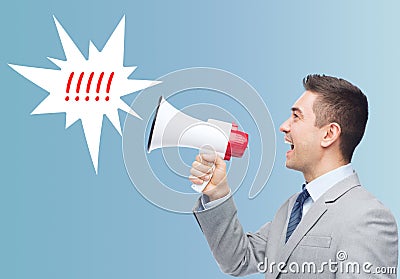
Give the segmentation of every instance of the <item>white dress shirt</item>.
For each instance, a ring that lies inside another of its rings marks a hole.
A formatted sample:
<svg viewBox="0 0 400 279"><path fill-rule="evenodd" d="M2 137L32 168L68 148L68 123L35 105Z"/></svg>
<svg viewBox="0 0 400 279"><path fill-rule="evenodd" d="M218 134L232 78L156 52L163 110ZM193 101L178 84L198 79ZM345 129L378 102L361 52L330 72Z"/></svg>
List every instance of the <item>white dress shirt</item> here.
<svg viewBox="0 0 400 279"><path fill-rule="evenodd" d="M310 197L304 202L303 207L302 218L306 214L315 201L319 198L333 186L340 181L344 179L354 173L351 163L342 166L331 171L323 175L308 183L307 182L306 188L310 195ZM219 199L210 202L208 196L203 194L201 198L201 203L198 209L200 211L208 209L222 203L226 200L232 195L230 191L229 194Z"/></svg>
<svg viewBox="0 0 400 279"><path fill-rule="evenodd" d="M342 180L354 173L353 167L350 162L349 164L342 166L331 171L323 175L308 183L307 182L306 188L310 195L310 197L304 202L303 207L302 218L306 214L314 202L316 201L333 186Z"/></svg>

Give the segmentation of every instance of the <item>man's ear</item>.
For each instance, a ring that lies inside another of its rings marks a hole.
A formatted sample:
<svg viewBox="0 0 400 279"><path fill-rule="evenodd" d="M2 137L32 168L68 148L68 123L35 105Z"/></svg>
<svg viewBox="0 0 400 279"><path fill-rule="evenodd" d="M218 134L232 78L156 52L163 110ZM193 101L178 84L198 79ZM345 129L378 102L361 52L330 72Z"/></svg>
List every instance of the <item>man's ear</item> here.
<svg viewBox="0 0 400 279"><path fill-rule="evenodd" d="M339 124L334 122L328 124L322 128L323 130L323 137L321 142L321 146L326 148L330 146L337 141L338 141L341 134L341 128Z"/></svg>

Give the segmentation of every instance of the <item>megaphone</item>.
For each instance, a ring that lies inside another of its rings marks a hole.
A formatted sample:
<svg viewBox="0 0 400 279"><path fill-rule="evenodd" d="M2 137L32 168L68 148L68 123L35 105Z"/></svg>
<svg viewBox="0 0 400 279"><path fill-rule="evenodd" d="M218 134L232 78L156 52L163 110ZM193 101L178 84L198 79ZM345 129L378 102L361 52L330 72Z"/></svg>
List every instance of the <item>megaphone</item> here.
<svg viewBox="0 0 400 279"><path fill-rule="evenodd" d="M178 110L170 104L161 96L158 105L152 124L147 147L149 153L155 149L167 147L185 147L198 149L204 152L214 152L219 156L225 160L229 160L233 157L242 157L248 145L248 134L238 129L238 125L234 123L230 123L209 118L206 122L192 117ZM193 189L198 192L202 192L208 183L206 180L202 185L192 185Z"/></svg>

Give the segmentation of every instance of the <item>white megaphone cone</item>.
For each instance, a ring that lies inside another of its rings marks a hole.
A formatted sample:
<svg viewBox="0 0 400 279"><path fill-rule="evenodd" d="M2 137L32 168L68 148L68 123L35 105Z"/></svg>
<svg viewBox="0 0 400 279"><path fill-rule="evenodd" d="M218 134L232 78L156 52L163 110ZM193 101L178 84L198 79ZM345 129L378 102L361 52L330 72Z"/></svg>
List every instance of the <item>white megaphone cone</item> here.
<svg viewBox="0 0 400 279"><path fill-rule="evenodd" d="M186 147L198 149L204 152L216 152L218 155L226 160L230 160L231 156L238 157L242 157L248 145L248 134L238 130L237 124L210 119L206 122L200 120L189 116L178 110L170 104L162 97L160 97L158 107L152 124L147 148L149 153L155 149L167 147ZM192 185L193 189L198 192L202 192L209 181L205 181L202 185Z"/></svg>

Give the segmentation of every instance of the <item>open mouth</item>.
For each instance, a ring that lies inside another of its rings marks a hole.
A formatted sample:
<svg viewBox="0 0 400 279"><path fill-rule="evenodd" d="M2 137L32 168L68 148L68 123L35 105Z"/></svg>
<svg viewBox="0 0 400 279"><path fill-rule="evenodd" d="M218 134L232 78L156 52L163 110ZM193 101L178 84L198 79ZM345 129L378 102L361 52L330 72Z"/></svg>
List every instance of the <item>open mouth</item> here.
<svg viewBox="0 0 400 279"><path fill-rule="evenodd" d="M294 148L294 144L292 142L285 138L285 143L290 145L292 151Z"/></svg>

